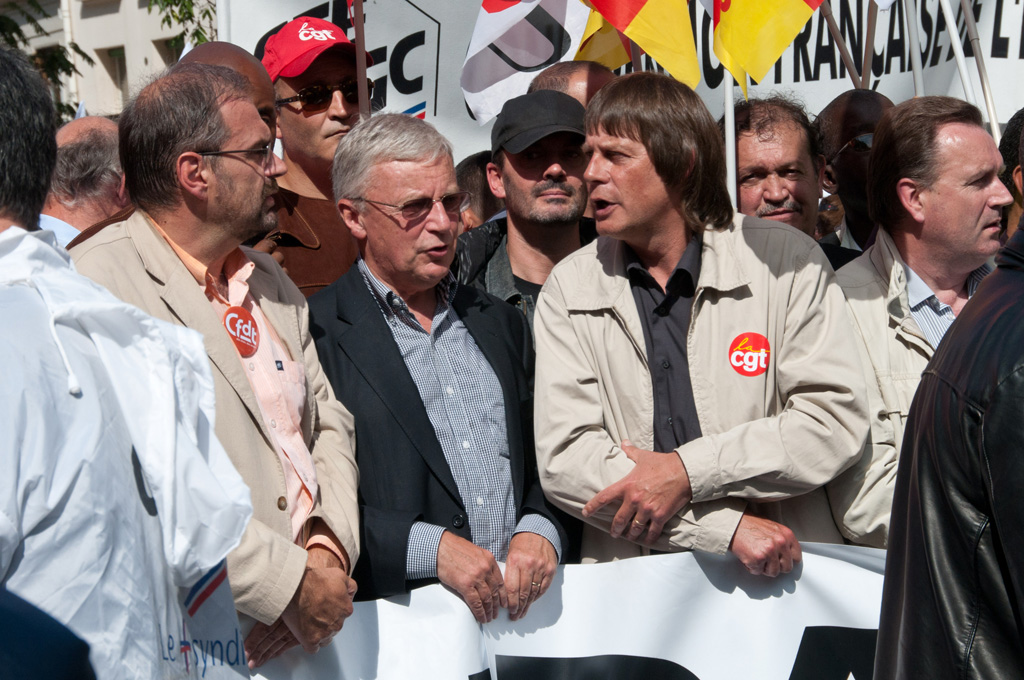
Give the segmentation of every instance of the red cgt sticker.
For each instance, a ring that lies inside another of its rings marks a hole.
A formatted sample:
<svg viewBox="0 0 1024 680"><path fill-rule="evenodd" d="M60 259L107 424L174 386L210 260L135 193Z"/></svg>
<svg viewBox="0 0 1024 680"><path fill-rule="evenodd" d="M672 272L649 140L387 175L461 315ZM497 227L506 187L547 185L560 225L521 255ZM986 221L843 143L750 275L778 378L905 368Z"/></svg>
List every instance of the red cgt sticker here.
<svg viewBox="0 0 1024 680"><path fill-rule="evenodd" d="M765 336L757 333L743 333L738 336L730 343L729 356L729 362L736 372L743 376L752 377L760 375L766 372L769 363L771 351L769 342Z"/></svg>
<svg viewBox="0 0 1024 680"><path fill-rule="evenodd" d="M223 320L224 325L236 348L242 357L250 357L257 351L260 339L259 332L255 319L249 311L240 306L232 306L226 310Z"/></svg>

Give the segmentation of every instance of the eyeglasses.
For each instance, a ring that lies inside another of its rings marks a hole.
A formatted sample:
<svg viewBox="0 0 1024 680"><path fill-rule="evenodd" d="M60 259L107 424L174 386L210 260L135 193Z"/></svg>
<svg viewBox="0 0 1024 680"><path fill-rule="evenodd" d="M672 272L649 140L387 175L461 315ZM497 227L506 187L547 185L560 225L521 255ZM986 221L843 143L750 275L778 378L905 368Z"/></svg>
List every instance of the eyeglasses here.
<svg viewBox="0 0 1024 680"><path fill-rule="evenodd" d="M425 198L415 199L400 205L391 204L360 197L352 200L361 200L379 206L383 206L395 209L395 214L400 214L407 221L415 221L426 217L432 210L435 203L441 203L443 209L449 216L457 218L461 212L469 207L471 196L470 192L460 191L445 195L438 199Z"/></svg>
<svg viewBox="0 0 1024 680"><path fill-rule="evenodd" d="M848 148L857 153L866 153L872 148L873 140L873 133L866 133L854 137L848 141L834 154L832 158L828 160L828 164L832 164L836 158L837 158Z"/></svg>
<svg viewBox="0 0 1024 680"><path fill-rule="evenodd" d="M266 144L249 149L196 152L201 156L227 156L235 154L240 154L248 156L256 156L259 163L265 168L272 164L274 144Z"/></svg>
<svg viewBox="0 0 1024 680"><path fill-rule="evenodd" d="M327 109L330 105L335 91L340 91L346 102L350 104L357 104L359 100L359 83L352 78L335 85L313 85L302 89L294 96L276 100L275 105L279 107L285 104L300 102L303 112L314 113ZM372 96L374 82L370 79L366 79L368 96Z"/></svg>

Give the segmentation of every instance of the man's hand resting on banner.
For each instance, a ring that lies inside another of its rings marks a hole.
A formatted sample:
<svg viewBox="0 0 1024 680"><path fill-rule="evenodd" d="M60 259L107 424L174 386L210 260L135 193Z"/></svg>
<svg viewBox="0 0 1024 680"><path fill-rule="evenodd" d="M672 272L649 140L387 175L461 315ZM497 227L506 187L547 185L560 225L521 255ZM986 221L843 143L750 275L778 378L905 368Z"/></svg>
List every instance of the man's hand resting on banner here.
<svg viewBox="0 0 1024 680"><path fill-rule="evenodd" d="M527 532L521 532L514 535L510 542L504 577L507 591L510 620L515 621L524 617L531 604L542 596L550 586L557 569L557 553L549 541L538 534Z"/></svg>
<svg viewBox="0 0 1024 680"><path fill-rule="evenodd" d="M781 573L789 573L795 564L802 560L802 552L799 543L790 529L773 521L744 513L731 542L729 550L737 556L751 574L775 577Z"/></svg>
<svg viewBox="0 0 1024 680"><path fill-rule="evenodd" d="M499 607L508 607L508 600L503 578L493 555L488 551L446 530L442 536L437 553L437 574L440 581L453 590L464 600L478 622L486 623L496 618Z"/></svg>
<svg viewBox="0 0 1024 680"><path fill-rule="evenodd" d="M661 534L665 523L685 506L693 498L688 476L680 458L675 452L661 453L637 449L627 440L622 442L622 449L636 465L632 471L619 481L601 491L587 503L582 512L584 517L588 517L607 504L617 502L621 505L612 522L610 533L613 537L639 541L641 537L648 544L653 544Z"/></svg>
<svg viewBox="0 0 1024 680"><path fill-rule="evenodd" d="M253 669L297 645L301 645L307 652L313 653L330 642L353 611L352 599L357 590L356 582L348 576L339 559L330 551L314 546L308 551L306 570L293 598L277 621L269 625L257 622L244 641L249 668Z"/></svg>

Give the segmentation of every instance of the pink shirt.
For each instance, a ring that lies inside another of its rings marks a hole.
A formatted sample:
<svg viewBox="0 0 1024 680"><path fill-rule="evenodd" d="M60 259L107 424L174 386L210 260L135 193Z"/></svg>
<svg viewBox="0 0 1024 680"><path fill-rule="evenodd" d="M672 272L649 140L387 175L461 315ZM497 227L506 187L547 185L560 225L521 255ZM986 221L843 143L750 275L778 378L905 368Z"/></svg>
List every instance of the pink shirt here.
<svg viewBox="0 0 1024 680"><path fill-rule="evenodd" d="M204 292L221 319L230 306L241 306L252 314L258 329L259 343L255 353L249 357L238 356L259 404L262 417L268 427L284 472L287 504L290 514L293 540L303 545L307 541L302 532L318 491L316 473L311 454L303 439L301 426L306 394L306 380L304 362L293 360L287 349L250 294L247 281L255 266L239 248L225 259L220 281L207 271ZM227 290L223 283L226 278Z"/></svg>

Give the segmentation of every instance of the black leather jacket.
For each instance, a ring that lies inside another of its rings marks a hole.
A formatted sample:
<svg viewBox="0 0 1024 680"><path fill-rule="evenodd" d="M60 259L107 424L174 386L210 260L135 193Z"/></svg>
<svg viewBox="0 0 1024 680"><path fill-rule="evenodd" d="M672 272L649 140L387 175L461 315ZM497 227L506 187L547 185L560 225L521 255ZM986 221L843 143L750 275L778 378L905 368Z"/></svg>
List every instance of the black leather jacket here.
<svg viewBox="0 0 1024 680"><path fill-rule="evenodd" d="M997 258L998 269L983 282L944 338L924 374L910 410L896 484L874 678L880 680L895 678L1024 678L1024 630L1021 607L1024 602L1024 232L1017 232Z"/></svg>

